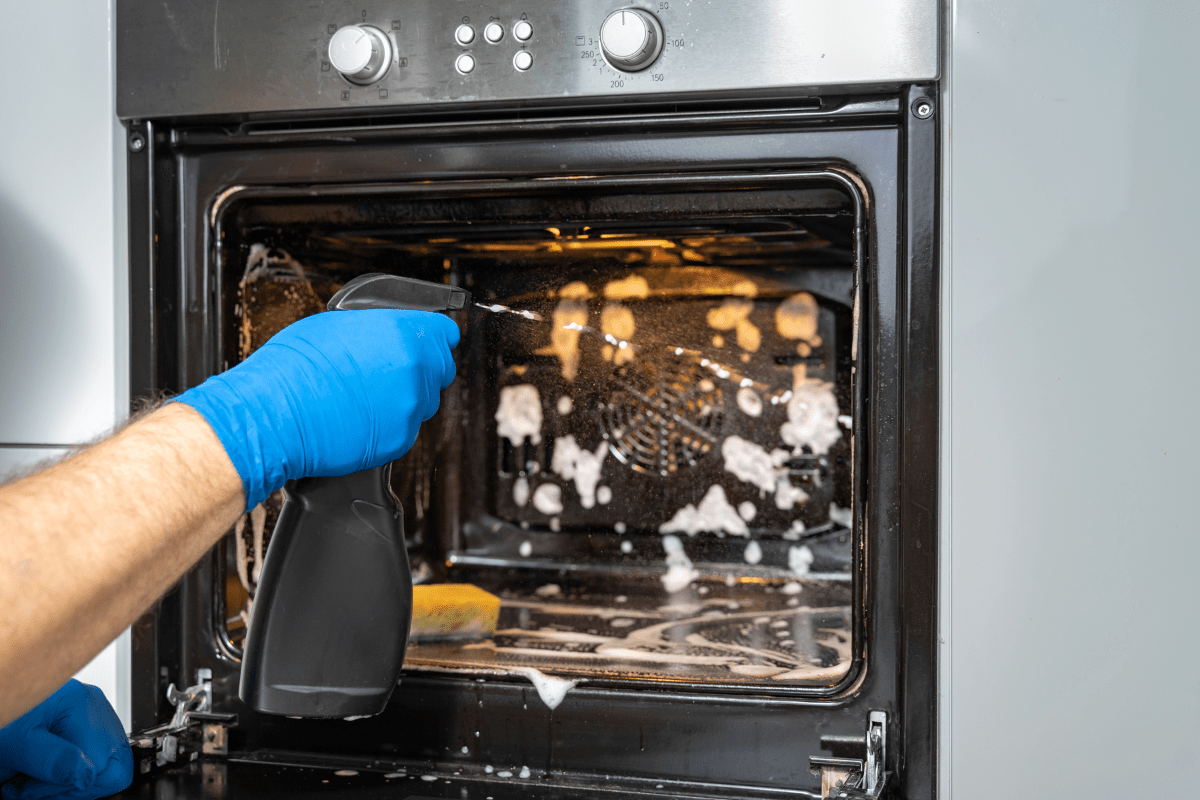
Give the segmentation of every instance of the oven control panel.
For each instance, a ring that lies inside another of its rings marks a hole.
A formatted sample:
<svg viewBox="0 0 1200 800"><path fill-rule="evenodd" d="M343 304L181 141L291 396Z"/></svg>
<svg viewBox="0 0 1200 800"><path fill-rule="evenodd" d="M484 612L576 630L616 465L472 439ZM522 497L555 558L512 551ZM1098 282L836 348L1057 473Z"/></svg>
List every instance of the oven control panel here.
<svg viewBox="0 0 1200 800"><path fill-rule="evenodd" d="M377 111L379 107L413 107L455 103L522 102L550 103L649 95L672 96L785 92L819 93L829 87L884 89L938 78L939 0L810 0L742 0L735 4L698 0L338 0L302 4L281 0L230 4L212 0L124 0L117 4L117 107L122 119L207 115Z"/></svg>

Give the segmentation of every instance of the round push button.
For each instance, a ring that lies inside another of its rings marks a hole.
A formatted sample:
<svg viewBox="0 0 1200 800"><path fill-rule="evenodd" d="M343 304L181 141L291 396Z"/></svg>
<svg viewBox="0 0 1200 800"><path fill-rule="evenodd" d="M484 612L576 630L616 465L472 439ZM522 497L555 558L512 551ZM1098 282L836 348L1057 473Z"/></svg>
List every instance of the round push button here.
<svg viewBox="0 0 1200 800"><path fill-rule="evenodd" d="M491 22L484 28L484 36L487 41L494 44L500 42L503 38L504 34L504 30L503 26L496 22Z"/></svg>
<svg viewBox="0 0 1200 800"><path fill-rule="evenodd" d="M527 41L532 37L533 31L532 25L528 21L522 20L514 24L513 32L515 37L521 41Z"/></svg>
<svg viewBox="0 0 1200 800"><path fill-rule="evenodd" d="M513 60L514 65L517 70L526 71L530 69L533 63L533 57L527 50L521 50L516 53Z"/></svg>
<svg viewBox="0 0 1200 800"><path fill-rule="evenodd" d="M475 69L476 63L474 57L469 54L461 54L456 60L455 64L456 68L460 73L467 74L471 73Z"/></svg>
<svg viewBox="0 0 1200 800"><path fill-rule="evenodd" d="M475 32L473 27L464 23L458 27L455 32L455 38L458 43L464 45L468 45L475 40Z"/></svg>

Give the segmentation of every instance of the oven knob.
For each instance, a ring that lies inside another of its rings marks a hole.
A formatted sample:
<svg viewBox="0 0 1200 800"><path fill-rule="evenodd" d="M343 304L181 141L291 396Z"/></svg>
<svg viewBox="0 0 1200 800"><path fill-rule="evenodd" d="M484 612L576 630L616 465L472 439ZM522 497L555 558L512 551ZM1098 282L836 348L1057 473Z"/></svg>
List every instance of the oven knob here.
<svg viewBox="0 0 1200 800"><path fill-rule="evenodd" d="M635 8L626 8L612 13L603 22L600 32L600 42L603 54L612 66L626 72L635 72L650 66L660 55L663 45L664 35L660 22L651 12Z"/></svg>
<svg viewBox="0 0 1200 800"><path fill-rule="evenodd" d="M329 42L328 52L330 64L348 80L357 84L369 84L379 80L386 72L391 61L392 50L390 39L377 28L365 25L349 25L338 29Z"/></svg>

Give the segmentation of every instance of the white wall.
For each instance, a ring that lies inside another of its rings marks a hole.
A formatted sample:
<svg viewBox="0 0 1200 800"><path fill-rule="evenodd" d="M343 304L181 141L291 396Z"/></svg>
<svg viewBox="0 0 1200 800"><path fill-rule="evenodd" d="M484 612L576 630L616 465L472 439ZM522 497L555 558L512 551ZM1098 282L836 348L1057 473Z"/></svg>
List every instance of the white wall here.
<svg viewBox="0 0 1200 800"><path fill-rule="evenodd" d="M1195 239L1200 161L1196 82L1200 74L1200 4L1190 2L1131 3L1101 0L983 2L959 0L954 21L951 58L949 317L949 412L948 605L949 798L1135 797L1187 778L1200 760L1194 721L1199 717L1200 583L1194 576L1200 545L1192 493L1199 482L1196 409L1200 388L1200 350L1195 319L1200 273Z"/></svg>
<svg viewBox="0 0 1200 800"><path fill-rule="evenodd" d="M123 198L114 203L115 177L124 173L124 140L113 114L110 4L76 0L55 4L52 17L70 24L52 24L56 47L52 74L11 84L0 107L0 403L0 474L62 452L64 446L85 442L110 429L128 409L125 237ZM124 636L79 675L103 688L128 726L128 641ZM11 35L5 45L6 61L12 65L45 63L44 36ZM9 31L45 31L48 9L39 4L7 4L4 17Z"/></svg>

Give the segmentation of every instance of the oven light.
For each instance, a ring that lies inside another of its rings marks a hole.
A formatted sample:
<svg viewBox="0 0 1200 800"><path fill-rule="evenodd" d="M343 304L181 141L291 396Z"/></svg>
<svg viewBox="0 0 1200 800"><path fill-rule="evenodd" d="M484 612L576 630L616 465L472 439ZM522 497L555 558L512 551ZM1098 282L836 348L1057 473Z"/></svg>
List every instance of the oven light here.
<svg viewBox="0 0 1200 800"><path fill-rule="evenodd" d="M630 239L608 240L573 241L567 241L566 246L572 249L609 249L618 248L622 249L634 247L659 247L669 249L674 249L676 245L673 241L648 239L640 240Z"/></svg>
<svg viewBox="0 0 1200 800"><path fill-rule="evenodd" d="M539 241L528 243L459 243L462 249L469 252L523 252L527 253L546 252L561 252L563 247L574 250L587 250L657 248L663 250L676 250L676 243L666 240L637 240L627 239L601 240L589 239L585 233L576 237L563 239L560 235L556 241ZM721 293L709 290L705 293Z"/></svg>
<svg viewBox="0 0 1200 800"><path fill-rule="evenodd" d="M627 242L636 243L645 243L656 246L668 245L674 247L675 243L669 240L647 240L637 239L635 234L625 233L603 233L598 236L601 240L615 239L621 239Z"/></svg>
<svg viewBox="0 0 1200 800"><path fill-rule="evenodd" d="M552 242L536 242L531 244L521 243L495 243L473 244L463 244L462 249L467 251L484 252L523 252L528 253L537 252L556 245Z"/></svg>

